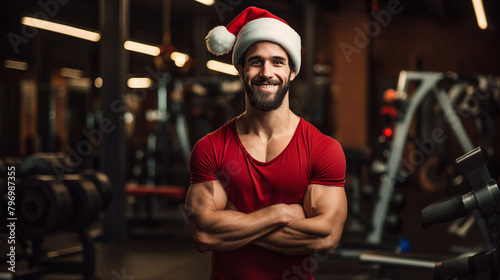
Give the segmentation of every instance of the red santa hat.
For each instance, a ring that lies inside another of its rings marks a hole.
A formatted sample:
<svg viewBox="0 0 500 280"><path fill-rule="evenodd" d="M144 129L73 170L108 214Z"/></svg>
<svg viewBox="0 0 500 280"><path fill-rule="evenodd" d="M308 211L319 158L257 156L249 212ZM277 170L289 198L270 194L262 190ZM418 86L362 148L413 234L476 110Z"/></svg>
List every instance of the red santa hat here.
<svg viewBox="0 0 500 280"><path fill-rule="evenodd" d="M301 62L301 39L297 32L290 27L284 20L272 14L266 10L253 7L249 7L242 12L226 26L218 26L212 29L205 38L208 50L214 54L219 55L228 54L234 47L232 59L235 67L243 54L254 43L260 41L268 41L276 43L285 49L295 66L295 72L298 74Z"/></svg>

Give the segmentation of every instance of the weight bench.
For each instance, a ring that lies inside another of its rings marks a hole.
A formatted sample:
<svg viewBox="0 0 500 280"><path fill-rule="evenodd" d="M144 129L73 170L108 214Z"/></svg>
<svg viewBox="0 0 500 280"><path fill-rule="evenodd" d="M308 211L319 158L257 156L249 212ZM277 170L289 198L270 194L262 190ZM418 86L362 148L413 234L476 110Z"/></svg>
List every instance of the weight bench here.
<svg viewBox="0 0 500 280"><path fill-rule="evenodd" d="M131 195L136 197L140 197L147 198L147 202L146 206L147 210L148 218L151 219L153 215L152 206L152 197L162 197L166 198L171 199L178 202L183 201L186 195L187 191L185 187L178 185L161 185L139 184L129 183L125 185L126 193L127 195Z"/></svg>

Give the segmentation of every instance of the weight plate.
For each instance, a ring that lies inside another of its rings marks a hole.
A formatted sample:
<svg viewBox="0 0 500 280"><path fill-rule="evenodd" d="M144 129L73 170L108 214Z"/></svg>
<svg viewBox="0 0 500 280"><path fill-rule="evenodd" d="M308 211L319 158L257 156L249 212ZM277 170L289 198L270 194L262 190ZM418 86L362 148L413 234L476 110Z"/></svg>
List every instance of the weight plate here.
<svg viewBox="0 0 500 280"><path fill-rule="evenodd" d="M98 190L101 196L102 203L101 210L105 209L109 203L112 197L112 191L113 193L112 185L110 181L108 176L103 172L95 170L83 170L79 172L83 177L93 182Z"/></svg>
<svg viewBox="0 0 500 280"><path fill-rule="evenodd" d="M37 176L36 178L32 178L20 181L16 187L17 196L19 208L17 212L19 216L17 226L21 235L30 239L37 239L58 230L61 224L66 223L70 217L72 205L71 195L63 184L59 182L52 176Z"/></svg>
<svg viewBox="0 0 500 280"><path fill-rule="evenodd" d="M63 182L71 195L73 203L73 207L69 221L61 228L67 231L74 231L82 229L88 226L95 220L101 209L101 204L102 204L100 195L94 183L80 175L72 174L72 175L63 175Z"/></svg>

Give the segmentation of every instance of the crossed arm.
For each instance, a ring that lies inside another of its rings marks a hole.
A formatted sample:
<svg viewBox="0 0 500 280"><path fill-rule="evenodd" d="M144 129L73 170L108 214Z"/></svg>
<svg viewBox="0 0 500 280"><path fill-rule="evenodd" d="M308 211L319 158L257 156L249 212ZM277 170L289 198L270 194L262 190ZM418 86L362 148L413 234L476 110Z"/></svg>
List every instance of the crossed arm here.
<svg viewBox="0 0 500 280"><path fill-rule="evenodd" d="M186 209L189 219L189 233L199 251L217 250L221 251L233 250L252 243L258 246L286 254L297 255L322 252L333 253L340 239L347 213L347 201L343 188L312 184L308 186L303 199L303 207L298 204L276 204L247 214L238 211L228 199L223 186L219 181L211 181L191 185L186 198Z"/></svg>

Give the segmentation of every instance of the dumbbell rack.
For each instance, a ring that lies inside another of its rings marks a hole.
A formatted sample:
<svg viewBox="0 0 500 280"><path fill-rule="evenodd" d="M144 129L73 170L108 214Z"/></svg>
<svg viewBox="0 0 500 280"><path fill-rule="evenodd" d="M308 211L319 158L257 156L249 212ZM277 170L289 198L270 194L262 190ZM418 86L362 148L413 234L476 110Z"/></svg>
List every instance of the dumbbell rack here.
<svg viewBox="0 0 500 280"><path fill-rule="evenodd" d="M25 252L24 256L20 256L16 256L17 261L22 257L28 261L29 268L19 271L13 273L9 272L4 272L0 273L0 280L10 280L33 279L48 274L60 273L65 274L77 274L82 275L84 280L89 280L94 279L95 271L95 252L93 238L87 229L82 229L77 231L81 244L82 245L55 251L51 251L44 253L42 249L43 238L33 240L18 238L18 242L23 246ZM62 258L80 253L83 255L83 260L79 262L63 261Z"/></svg>
<svg viewBox="0 0 500 280"><path fill-rule="evenodd" d="M16 243L23 252L16 253L16 261L22 262L21 266L17 265L16 271L0 273L0 279L37 279L44 274L73 274L80 275L86 280L94 279L95 271L95 252L93 239L96 235L89 232L88 228L108 205L112 195L112 186L106 174L97 170L80 170L74 174L56 174L54 166L60 166L66 158L62 155L46 154L39 153L18 161L16 168L19 172L19 176L16 180ZM80 243L76 246L48 252L42 246L50 234L63 233L77 233ZM67 258L78 254L81 259L77 261ZM9 260L0 260L2 264ZM20 271L20 268L28 267Z"/></svg>

